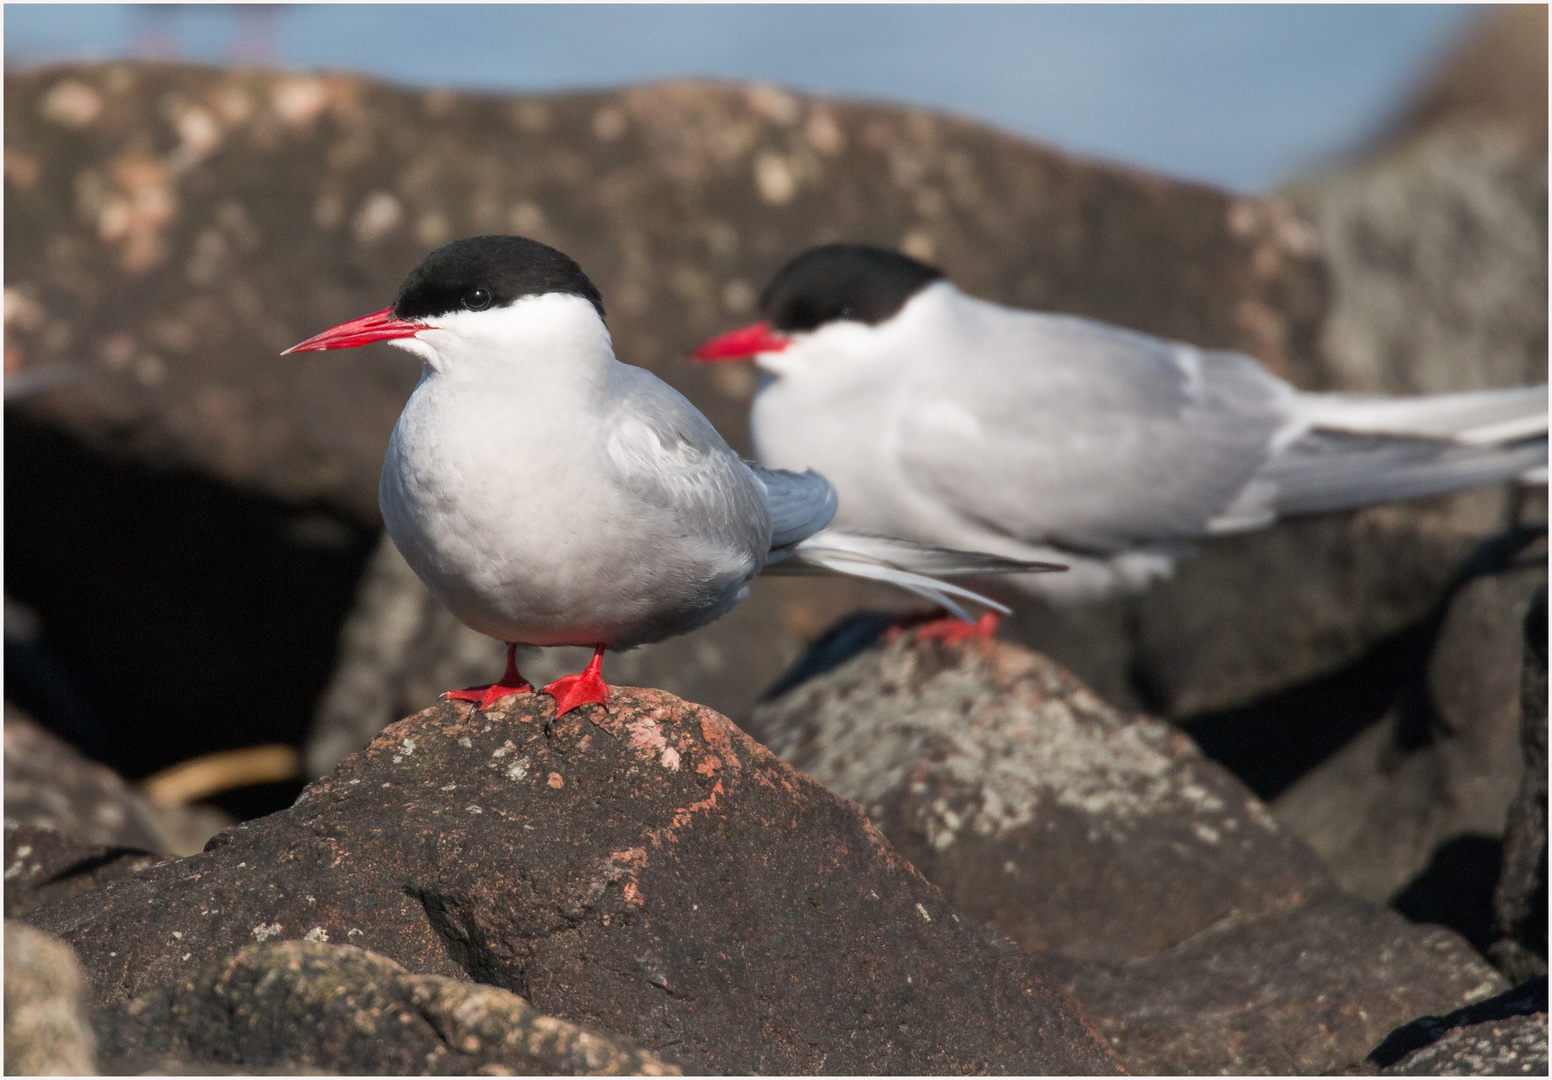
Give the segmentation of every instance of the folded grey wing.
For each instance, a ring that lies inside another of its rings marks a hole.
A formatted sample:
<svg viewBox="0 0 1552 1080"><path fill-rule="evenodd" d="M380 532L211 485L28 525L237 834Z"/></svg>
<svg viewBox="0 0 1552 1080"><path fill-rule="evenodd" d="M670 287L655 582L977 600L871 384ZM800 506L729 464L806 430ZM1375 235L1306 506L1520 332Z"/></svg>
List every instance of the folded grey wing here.
<svg viewBox="0 0 1552 1080"><path fill-rule="evenodd" d="M627 369L631 393L609 417L606 447L619 487L640 499L639 512L667 515L684 540L706 550L716 550L732 564L748 564L751 576L764 560L769 524L762 487L705 417L678 393L643 370Z"/></svg>
<svg viewBox="0 0 1552 1080"><path fill-rule="evenodd" d="M834 516L837 508L837 496L834 488L824 477L811 470L799 474L783 470L768 469L748 462L750 469L764 486L772 527L771 547L773 552L790 546L823 529Z"/></svg>
<svg viewBox="0 0 1552 1080"><path fill-rule="evenodd" d="M1284 421L1285 390L1252 361L1234 354L1205 352L1074 320L1052 318L1036 324L1023 340L996 342L1000 350L976 356L977 363L930 386L901 418L897 443L902 474L923 497L979 527L1023 541L1089 552L1113 552L1164 539L1200 536L1211 518L1234 499L1268 455L1269 442Z"/></svg>

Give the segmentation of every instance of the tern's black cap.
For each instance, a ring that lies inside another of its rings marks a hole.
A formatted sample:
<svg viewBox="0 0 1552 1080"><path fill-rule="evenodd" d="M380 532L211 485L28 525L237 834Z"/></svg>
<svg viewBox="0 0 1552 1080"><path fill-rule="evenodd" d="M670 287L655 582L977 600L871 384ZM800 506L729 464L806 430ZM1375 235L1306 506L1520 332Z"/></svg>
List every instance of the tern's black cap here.
<svg viewBox="0 0 1552 1080"><path fill-rule="evenodd" d="M833 244L812 248L789 261L771 280L760 297L761 314L774 330L789 332L811 330L834 320L845 319L876 325L892 317L924 286L943 277L939 270L893 251L865 245Z"/></svg>
<svg viewBox="0 0 1552 1080"><path fill-rule="evenodd" d="M536 241L518 236L491 235L457 240L431 252L406 278L393 309L396 319L426 318L459 310L477 310L504 306L522 297L561 293L585 297L604 318L602 296L576 262L562 252Z"/></svg>

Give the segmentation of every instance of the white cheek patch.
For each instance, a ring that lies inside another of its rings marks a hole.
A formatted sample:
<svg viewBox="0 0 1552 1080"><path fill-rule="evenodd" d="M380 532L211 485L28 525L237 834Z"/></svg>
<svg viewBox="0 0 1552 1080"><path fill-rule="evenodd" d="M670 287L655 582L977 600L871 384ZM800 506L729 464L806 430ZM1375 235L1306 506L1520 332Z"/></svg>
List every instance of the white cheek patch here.
<svg viewBox="0 0 1552 1080"><path fill-rule="evenodd" d="M869 358L879 351L877 328L849 320L830 323L816 330L793 335L787 348L779 352L760 354L755 361L762 370L778 376L789 376L844 365Z"/></svg>
<svg viewBox="0 0 1552 1080"><path fill-rule="evenodd" d="M418 336L413 337L399 338L388 341L391 346L401 349L412 354L423 362L429 363L435 357L435 350L429 343L421 340Z"/></svg>

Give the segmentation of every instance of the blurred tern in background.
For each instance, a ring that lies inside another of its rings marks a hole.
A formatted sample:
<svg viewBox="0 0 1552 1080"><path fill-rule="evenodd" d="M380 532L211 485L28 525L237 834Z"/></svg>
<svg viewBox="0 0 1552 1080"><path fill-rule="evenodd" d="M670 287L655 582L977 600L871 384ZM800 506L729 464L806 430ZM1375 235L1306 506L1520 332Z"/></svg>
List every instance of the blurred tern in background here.
<svg viewBox="0 0 1552 1080"><path fill-rule="evenodd" d="M1200 538L1263 527L1284 516L1352 508L1509 478L1546 482L1547 386L1405 398L1298 391L1247 356L1162 340L1079 317L1013 309L964 295L931 266L884 249L838 244L810 249L781 268L761 295L762 322L711 340L693 354L701 361L752 359L764 373L750 419L757 459L768 468L819 470L840 493L836 525L1015 559L1066 561L1072 573L1015 581L1054 600L1076 602L1138 587L1164 573Z"/></svg>
<svg viewBox="0 0 1552 1080"><path fill-rule="evenodd" d="M446 695L484 708L503 697L533 690L515 669L515 646L588 645L596 651L587 670L546 685L560 715L584 703L608 704L600 667L604 649L626 649L693 630L723 615L747 595L747 583L761 571L842 573L894 584L931 599L969 621L957 599L1007 609L940 576L1062 569L1058 565L957 552L827 527L836 509L836 492L821 475L772 470L742 462L692 403L650 373L615 359L599 292L573 260L542 244L516 236L488 236L456 241L431 253L407 278L393 307L317 334L287 352L342 349L385 340L418 356L424 371L394 429L381 474L379 500L388 534L429 591L470 628L508 643L506 674L496 683Z"/></svg>

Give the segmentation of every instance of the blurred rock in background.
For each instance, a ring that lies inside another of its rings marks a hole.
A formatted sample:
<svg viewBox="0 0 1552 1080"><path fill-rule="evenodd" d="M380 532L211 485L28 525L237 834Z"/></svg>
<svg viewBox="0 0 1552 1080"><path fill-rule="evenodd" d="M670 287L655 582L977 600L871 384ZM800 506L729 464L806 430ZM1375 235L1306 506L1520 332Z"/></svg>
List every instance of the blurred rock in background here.
<svg viewBox="0 0 1552 1080"><path fill-rule="evenodd" d="M23 713L7 705L4 720L4 815L7 823L45 828L67 835L84 844L183 855L199 852L209 837L234 822L229 818L203 807L162 807L154 804L105 765L88 760L43 729Z"/></svg>
<svg viewBox="0 0 1552 1080"><path fill-rule="evenodd" d="M759 286L790 254L841 238L893 245L938 264L967 291L1005 303L1073 312L1201 345L1244 350L1301 387L1420 393L1544 381L1546 352L1546 138L1526 96L1545 100L1545 10L1496 9L1373 149L1265 200L1074 158L967 122L915 110L819 100L766 87L673 83L611 93L515 98L404 90L354 78L107 62L6 76L6 380L35 391L7 403L8 592L35 617L31 646L54 659L104 733L100 757L133 778L212 748L305 740L314 775L447 688L490 680L501 653L438 610L380 536L375 481L389 429L416 376L413 360L388 348L279 358L278 351L322 328L382 307L427 249L463 234L515 231L574 255L602 288L619 356L663 375L744 448L752 372L682 362L700 340L750 318ZM1410 891L1416 913L1440 918L1466 877L1495 879L1503 816L1524 768L1510 749L1519 655L1507 644L1544 569L1527 543L1545 523L1545 495L1502 486L1287 524L1209 543L1148 594L1070 613L1027 603L1005 632L1056 657L1113 704L1174 719L1330 859L1336 876L1377 901ZM847 581L757 581L749 602L703 632L611 659L611 680L663 687L746 721L760 694L836 619L860 607L902 610L910 599ZM57 733L81 724L52 711L60 681L6 686ZM544 680L586 660L557 650L524 666ZM242 816L284 805L298 787L275 785ZM1377 862L1345 826L1360 820L1389 854Z"/></svg>
<svg viewBox="0 0 1552 1080"><path fill-rule="evenodd" d="M69 946L36 929L7 919L4 925L4 1070L7 1075L97 1075L95 1058L96 1040L91 1026L88 988L80 966Z"/></svg>

